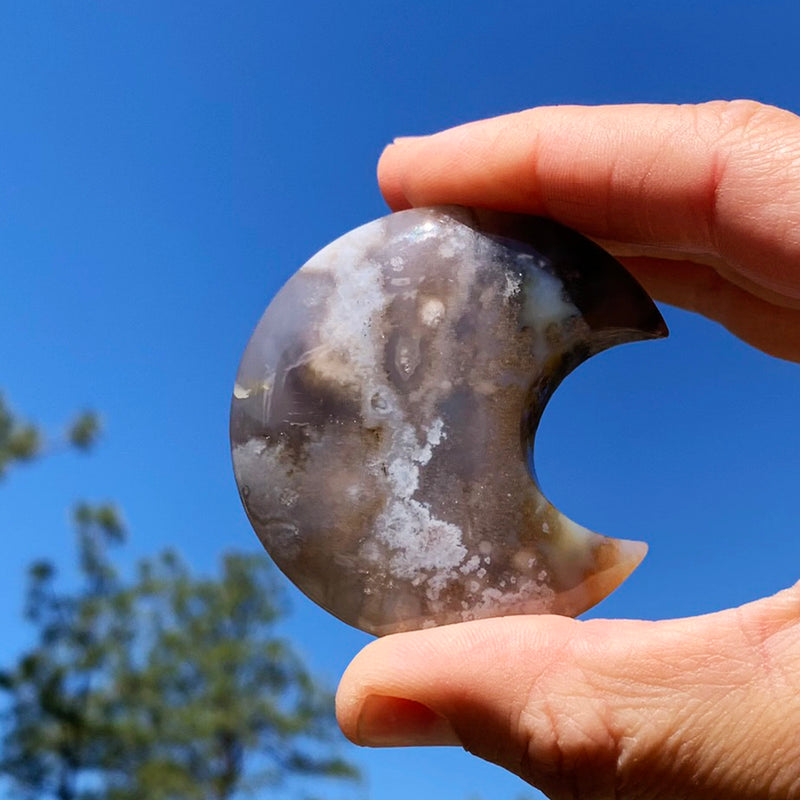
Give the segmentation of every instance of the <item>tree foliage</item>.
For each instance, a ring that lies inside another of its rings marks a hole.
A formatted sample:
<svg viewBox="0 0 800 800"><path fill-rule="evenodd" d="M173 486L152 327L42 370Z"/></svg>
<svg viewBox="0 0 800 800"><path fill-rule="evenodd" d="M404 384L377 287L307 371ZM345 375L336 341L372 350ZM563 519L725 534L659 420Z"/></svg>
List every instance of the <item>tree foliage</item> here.
<svg viewBox="0 0 800 800"><path fill-rule="evenodd" d="M112 674L129 638L126 615L114 613L120 602L117 577L104 552L108 543L121 539L124 530L117 514L111 506L90 507L82 504L75 511L83 584L76 595L57 591L54 566L48 561L36 561L30 568L24 616L37 628L38 645L21 656L13 668L0 673L0 686L10 697L6 713L0 771L12 779L21 796L28 798L92 798L99 795L78 785L84 774L101 768L113 747L105 712L107 675Z"/></svg>
<svg viewBox="0 0 800 800"><path fill-rule="evenodd" d="M216 576L198 576L172 551L141 561L130 578L123 577L112 556L127 536L122 517L112 504L79 504L74 510L78 583L64 589L54 564L44 559L30 566L24 612L35 633L35 644L0 674L0 695L6 695L0 718L0 773L13 784L14 796L27 800L226 800L260 789L300 791L312 785L309 779L357 778L356 769L338 756L331 693L322 690L278 627L286 611L270 564L263 555L227 554ZM0 402L0 468L40 452L37 429L19 423ZM87 415L69 442L88 447L98 430Z"/></svg>
<svg viewBox="0 0 800 800"><path fill-rule="evenodd" d="M21 419L12 410L0 393L0 479L4 477L10 467L17 463L31 461L48 449L53 449L61 445L68 445L83 451L89 450L98 439L101 429L100 420L94 412L86 411L79 414L68 426L63 439L52 442L46 441L39 427Z"/></svg>
<svg viewBox="0 0 800 800"><path fill-rule="evenodd" d="M0 394L0 478L4 476L11 465L16 462L29 460L39 453L41 446L41 439L39 431L34 425L20 421L13 413L6 403L4 399Z"/></svg>
<svg viewBox="0 0 800 800"><path fill-rule="evenodd" d="M332 697L319 689L288 641L273 634L276 622L284 615L271 569L263 556L227 554L217 578L196 578L174 553L167 552L156 560L143 562L134 592L137 613L149 622L137 627L136 651L144 655L120 674L117 685L122 696L138 698L136 710L121 708L120 728L131 763L115 798L230 798L238 790L280 785L287 775L355 777L355 769L323 746L333 732Z"/></svg>

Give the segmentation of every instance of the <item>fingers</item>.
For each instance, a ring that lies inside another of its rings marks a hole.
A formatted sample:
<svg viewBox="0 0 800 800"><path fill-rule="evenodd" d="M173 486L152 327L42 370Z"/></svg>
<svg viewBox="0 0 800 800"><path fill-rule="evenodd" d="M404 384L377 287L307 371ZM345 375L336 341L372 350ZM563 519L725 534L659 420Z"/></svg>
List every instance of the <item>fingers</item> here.
<svg viewBox="0 0 800 800"><path fill-rule="evenodd" d="M718 256L753 283L782 295L800 299L800 119L788 112L747 101L681 106L549 107L464 125L432 136L403 140L386 148L377 171L384 196L392 208L449 203L480 206L548 215L595 238L652 245L674 251L687 259L704 254Z"/></svg>
<svg viewBox="0 0 800 800"><path fill-rule="evenodd" d="M789 797L800 790L800 735L791 725L792 715L800 713L800 592L796 589L737 610L694 619L654 623L598 620L583 622L551 616L495 619L391 636L372 643L355 659L343 677L337 698L337 713L343 730L355 743L371 745L460 744L473 753L510 769L555 799L628 798L750 798Z"/></svg>
<svg viewBox="0 0 800 800"><path fill-rule="evenodd" d="M800 363L800 308L792 308L772 303L728 281L710 266L682 261L669 261L646 258L621 258L622 262L654 299L698 313L721 324L739 338L760 350L772 356Z"/></svg>

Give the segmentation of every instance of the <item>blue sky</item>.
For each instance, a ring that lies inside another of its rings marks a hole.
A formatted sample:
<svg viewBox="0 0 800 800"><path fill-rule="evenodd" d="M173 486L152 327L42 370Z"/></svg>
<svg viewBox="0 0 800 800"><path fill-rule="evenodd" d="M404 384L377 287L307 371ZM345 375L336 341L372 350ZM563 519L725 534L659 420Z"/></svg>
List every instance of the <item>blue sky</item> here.
<svg viewBox="0 0 800 800"><path fill-rule="evenodd" d="M286 278L327 241L386 211L374 180L375 159L389 140L544 103L687 102L748 96L800 111L800 56L796 55L800 4L788 2L460 2L291 2L108 2L5 3L0 10L0 385L13 406L53 430L83 406L101 411L108 433L91 458L63 454L13 474L0 491L3 642L9 656L25 643L27 632L18 622L25 564L39 555L66 560L72 549L66 509L79 498L116 500L131 527L128 559L174 545L199 569L210 569L224 549L256 547L232 483L226 430L229 398L239 356L263 308ZM631 580L591 614L657 618L711 611L774 591L800 578L796 501L800 454L800 366L768 358L696 316L663 308L673 334L668 341L622 347L588 362L560 388L544 418L537 445L537 470L549 497L573 519L606 534L648 540L651 552ZM369 775L365 793L376 800L534 797L519 781L456 750L352 751ZM331 618L289 588L294 610L289 626L298 647L331 686L368 637Z"/></svg>

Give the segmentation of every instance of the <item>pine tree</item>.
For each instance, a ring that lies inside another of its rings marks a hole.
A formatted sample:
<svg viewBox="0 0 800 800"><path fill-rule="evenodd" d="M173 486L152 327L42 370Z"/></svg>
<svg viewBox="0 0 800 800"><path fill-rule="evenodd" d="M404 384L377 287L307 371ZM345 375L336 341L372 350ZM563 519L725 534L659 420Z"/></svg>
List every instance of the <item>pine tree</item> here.
<svg viewBox="0 0 800 800"><path fill-rule="evenodd" d="M16 797L33 800L227 800L260 789L303 793L319 779L357 779L357 770L339 756L332 698L309 672L289 641L278 633L286 611L271 564L263 554L227 553L217 576L198 576L171 550L140 562L132 577L125 578L112 557L127 535L121 514L112 504L79 504L74 510L78 584L62 587L56 565L44 559L30 566L24 612L35 633L35 644L0 673L0 775L10 781ZM29 460L46 450L37 427L20 422L0 400L0 475L16 462ZM100 430L95 415L84 414L70 427L65 442L85 450Z"/></svg>

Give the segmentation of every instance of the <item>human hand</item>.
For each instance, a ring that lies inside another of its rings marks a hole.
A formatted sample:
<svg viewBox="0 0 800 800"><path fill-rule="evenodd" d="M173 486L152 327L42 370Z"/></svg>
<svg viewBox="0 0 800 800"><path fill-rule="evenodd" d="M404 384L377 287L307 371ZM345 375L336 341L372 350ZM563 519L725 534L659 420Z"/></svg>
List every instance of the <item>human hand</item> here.
<svg viewBox="0 0 800 800"><path fill-rule="evenodd" d="M624 620L576 620L552 616L491 619L390 636L371 643L354 660L342 678L336 710L344 733L356 743L377 746L451 744L508 768L555 799L606 800L800 798L800 588L799 584L777 595L738 608L696 618L655 622ZM673 107L544 108L464 126L434 136L402 141L386 149L379 167L380 185L392 209L449 202L548 215L598 240L619 256L656 298L708 315L758 348L800 362L800 120L790 113L748 102Z"/></svg>

